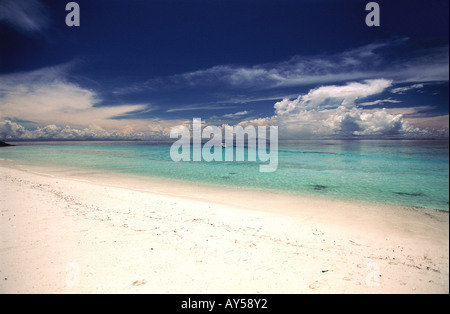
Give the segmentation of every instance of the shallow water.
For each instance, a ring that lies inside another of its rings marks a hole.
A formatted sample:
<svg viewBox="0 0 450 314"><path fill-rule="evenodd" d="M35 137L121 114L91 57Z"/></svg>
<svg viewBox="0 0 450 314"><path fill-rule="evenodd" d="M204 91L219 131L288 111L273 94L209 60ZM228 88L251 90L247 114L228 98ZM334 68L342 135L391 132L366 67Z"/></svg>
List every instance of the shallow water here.
<svg viewBox="0 0 450 314"><path fill-rule="evenodd" d="M332 140L328 141L303 141L279 142L278 168L275 172L263 173L259 171L260 162L244 161L222 162L173 162L170 156L170 143L132 142L69 142L15 143L19 145L0 149L0 159L13 160L49 165L65 166L92 170L125 173L210 184L317 196L437 209L449 211L449 148L448 141L411 141L391 140L387 141L365 140ZM242 149L248 154L248 148L232 148L235 150Z"/></svg>

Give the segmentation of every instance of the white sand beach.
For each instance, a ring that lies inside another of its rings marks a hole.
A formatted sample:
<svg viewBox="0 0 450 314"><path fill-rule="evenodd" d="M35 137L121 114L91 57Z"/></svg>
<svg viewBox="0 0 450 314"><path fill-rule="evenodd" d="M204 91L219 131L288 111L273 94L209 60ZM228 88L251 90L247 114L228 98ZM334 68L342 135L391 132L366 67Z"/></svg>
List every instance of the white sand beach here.
<svg viewBox="0 0 450 314"><path fill-rule="evenodd" d="M69 169L45 168L0 160L0 293L320 293L449 293L449 213L368 203L345 201L196 185L146 178Z"/></svg>

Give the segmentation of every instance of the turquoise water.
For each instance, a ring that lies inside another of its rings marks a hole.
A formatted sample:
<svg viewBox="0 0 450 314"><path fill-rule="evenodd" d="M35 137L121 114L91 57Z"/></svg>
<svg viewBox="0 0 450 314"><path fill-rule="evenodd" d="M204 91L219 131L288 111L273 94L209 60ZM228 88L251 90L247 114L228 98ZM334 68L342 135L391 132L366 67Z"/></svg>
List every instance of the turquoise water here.
<svg viewBox="0 0 450 314"><path fill-rule="evenodd" d="M384 141L364 140L366 141L345 141L307 141L281 142L279 146L278 169L271 173L260 173L258 162L173 162L169 153L171 144L158 144L143 142L90 142L18 143L19 146L0 149L0 159L26 161L35 163L133 174L217 185L276 191L305 195L311 195L427 208L449 211L449 148L448 141L402 141L398 140Z"/></svg>

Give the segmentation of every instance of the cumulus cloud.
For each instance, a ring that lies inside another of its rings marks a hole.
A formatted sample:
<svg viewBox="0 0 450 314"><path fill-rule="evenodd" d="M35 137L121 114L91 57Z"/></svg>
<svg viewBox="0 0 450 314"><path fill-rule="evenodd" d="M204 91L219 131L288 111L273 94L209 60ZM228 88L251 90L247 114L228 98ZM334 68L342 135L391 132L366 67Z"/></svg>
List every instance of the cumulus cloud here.
<svg viewBox="0 0 450 314"><path fill-rule="evenodd" d="M401 115L393 115L384 110L379 110L372 113L367 113L363 110L358 108L353 108L349 111L341 108L340 107L336 114L332 115L329 119L331 129L338 134L346 136L360 135L377 136L391 136L398 135L403 130L404 126L403 120Z"/></svg>
<svg viewBox="0 0 450 314"><path fill-rule="evenodd" d="M27 138L31 138L31 132L27 131L23 126L17 123L7 120L3 121L0 121L0 136L4 139L12 138L14 139Z"/></svg>
<svg viewBox="0 0 450 314"><path fill-rule="evenodd" d="M13 79L11 85L0 78L0 89L2 93L0 100L0 136L5 139L152 139L169 138L171 129L179 124L189 126L192 121L150 119L152 120L114 119L118 116L126 116L131 112L143 109L145 105L128 105L109 107L95 106L100 100L95 92L61 80L47 81L44 85L39 79L32 83L27 80ZM270 117L240 120L250 113L246 110L211 118L209 122L219 122L223 118L234 120L239 125L269 126L274 125L279 126L280 139L327 138L371 137L415 137L448 136L448 127L442 131L419 128L414 116L421 110L428 110L431 106L391 109L374 109L368 105L361 106L361 100L381 93L392 87L392 80L376 79L337 85L327 85L312 89L294 99L287 98L274 104L274 114ZM429 117L434 120L445 121L436 117Z"/></svg>
<svg viewBox="0 0 450 314"><path fill-rule="evenodd" d="M145 128L136 129L131 126L114 129L105 129L99 126L95 125L77 128L68 125L64 126L58 126L54 124L46 125L33 128L25 128L21 123L8 120L0 121L0 138L7 140L131 140L135 139L150 140L168 139L171 128L186 122L181 120L165 121L148 121Z"/></svg>
<svg viewBox="0 0 450 314"><path fill-rule="evenodd" d="M406 121L402 113L391 112L386 109L374 109L368 110L355 104L356 100L381 93L393 85L391 80L378 79L380 80L367 80L363 82L354 82L339 86L334 85L324 86L310 90L308 94L301 95L295 99L284 99L274 104L275 114L270 117L244 121L240 122L241 126L252 125L278 125L280 137L284 139L319 138L378 137L416 137L439 136L448 136L448 130L432 130L420 129Z"/></svg>
<svg viewBox="0 0 450 314"><path fill-rule="evenodd" d="M295 100L284 99L274 105L276 115L297 114L309 109L328 108L335 108L340 106L349 107L354 106L356 100L380 93L392 84L392 81L383 79L379 79L377 80L367 80L362 83L354 82L339 86L334 85L324 86L310 90L308 94L301 95Z"/></svg>
<svg viewBox="0 0 450 314"><path fill-rule="evenodd" d="M28 73L0 76L0 136L5 139L153 139L169 138L171 128L180 125L189 125L192 121L179 120L139 119L126 118L134 112L141 110L149 110L148 104L137 104L114 106L98 106L101 101L96 92L66 81L58 68L50 68ZM429 110L429 106L410 108L386 109L375 109L369 106L378 103L395 101L388 99L366 103L362 102L365 98L379 94L392 87L392 80L376 79L337 85L326 85L315 88L293 99L286 98L274 104L274 114L269 117L253 119L244 119L250 112L246 110L214 117L210 121L220 122L222 118L227 118L244 127L248 125L279 126L280 139L366 137L411 137L448 136L448 127L443 131L422 129L415 114L422 110ZM445 127L442 117L430 117L434 122L438 121Z"/></svg>
<svg viewBox="0 0 450 314"><path fill-rule="evenodd" d="M7 139L123 139L163 137L169 134L171 126L177 123L177 121L166 121L135 119L127 117L133 117L136 112L151 110L151 106L147 104L127 104L112 106L101 104L102 100L96 92L67 81L64 77L66 66L46 68L31 72L5 75L0 76L0 136Z"/></svg>

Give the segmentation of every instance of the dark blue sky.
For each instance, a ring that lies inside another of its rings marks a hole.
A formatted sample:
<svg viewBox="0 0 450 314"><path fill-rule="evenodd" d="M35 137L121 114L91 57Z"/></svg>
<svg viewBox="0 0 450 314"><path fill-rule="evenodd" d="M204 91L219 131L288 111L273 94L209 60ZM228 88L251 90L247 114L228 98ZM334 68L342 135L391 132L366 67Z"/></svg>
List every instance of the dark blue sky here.
<svg viewBox="0 0 450 314"><path fill-rule="evenodd" d="M381 27L368 27L365 23L367 0L153 0L147 1L79 0L81 26L69 28L65 23L67 0L1 0L0 31L1 40L0 79L4 102L17 93L17 86L26 86L35 91L44 85L60 84L77 88L77 95L88 92L94 108L134 105L138 107L109 118L116 120L161 120L192 119L195 115L219 123L229 123L275 116L274 104L285 98L292 100L325 86L345 86L352 83L383 79L390 83L379 90L346 99L337 95L335 107L350 100L354 106L371 111L387 108L422 127L448 128L443 121L448 113L448 77L449 1L390 0L380 1ZM30 121L29 129L45 125L49 121L35 121L6 108L0 118L13 122ZM321 103L316 109L332 108ZM297 103L296 114L304 109ZM68 124L55 119L54 125Z"/></svg>

